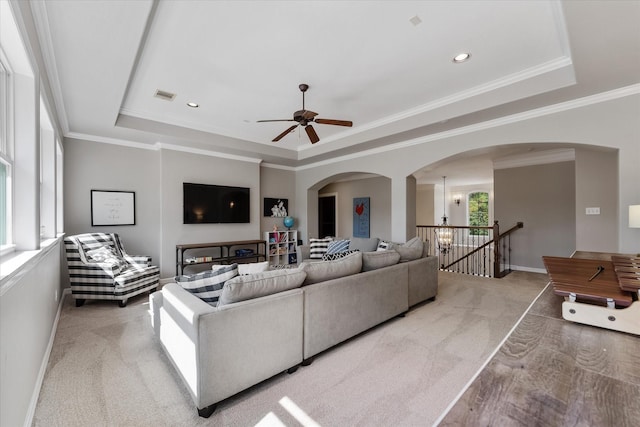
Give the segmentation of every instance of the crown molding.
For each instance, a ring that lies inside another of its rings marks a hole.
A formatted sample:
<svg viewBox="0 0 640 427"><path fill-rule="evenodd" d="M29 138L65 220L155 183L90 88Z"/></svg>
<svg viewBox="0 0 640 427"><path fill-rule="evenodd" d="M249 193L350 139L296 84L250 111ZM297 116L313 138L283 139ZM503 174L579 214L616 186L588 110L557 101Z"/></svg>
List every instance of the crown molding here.
<svg viewBox="0 0 640 427"><path fill-rule="evenodd" d="M263 167L285 170L290 171L296 171L296 168L294 167L282 165L279 165L271 163L266 163L264 162L260 164Z"/></svg>
<svg viewBox="0 0 640 427"><path fill-rule="evenodd" d="M609 101L640 94L640 83L585 97L495 119L423 137L416 138L398 143L333 158L300 166L292 167L263 162L261 166L286 170L300 171L377 154L471 133L545 116L574 109L585 107ZM216 157L228 158L255 163L261 163L260 159L240 156L236 156L218 152L163 143L149 144L74 132L66 132L65 137L112 144L150 150L156 150L161 148L194 153Z"/></svg>
<svg viewBox="0 0 640 427"><path fill-rule="evenodd" d="M328 165L333 163L387 152L444 139L480 131L558 113L601 103L626 97L640 94L640 84L632 85L597 94L540 108L471 125L405 141L352 154L337 157L297 167L296 170L303 170Z"/></svg>
<svg viewBox="0 0 640 427"><path fill-rule="evenodd" d="M262 159L235 155L190 147L181 146L177 145L157 142L153 145L158 148L156 149L163 150L163 149L188 153L228 159L258 164L262 163Z"/></svg>
<svg viewBox="0 0 640 427"><path fill-rule="evenodd" d="M68 132L64 134L65 138L70 138L84 140L94 142L103 143L141 149L152 150L157 150L152 144L136 142L128 140L106 137L89 134L82 133L78 132Z"/></svg>

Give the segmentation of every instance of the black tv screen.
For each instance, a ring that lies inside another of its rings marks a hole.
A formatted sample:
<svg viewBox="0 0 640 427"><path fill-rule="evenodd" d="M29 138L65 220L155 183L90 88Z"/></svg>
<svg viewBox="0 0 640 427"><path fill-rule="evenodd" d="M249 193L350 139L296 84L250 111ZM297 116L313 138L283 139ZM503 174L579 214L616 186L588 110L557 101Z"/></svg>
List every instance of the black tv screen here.
<svg viewBox="0 0 640 427"><path fill-rule="evenodd" d="M250 188L213 185L188 183L183 183L183 224L189 224L212 223L250 223Z"/></svg>

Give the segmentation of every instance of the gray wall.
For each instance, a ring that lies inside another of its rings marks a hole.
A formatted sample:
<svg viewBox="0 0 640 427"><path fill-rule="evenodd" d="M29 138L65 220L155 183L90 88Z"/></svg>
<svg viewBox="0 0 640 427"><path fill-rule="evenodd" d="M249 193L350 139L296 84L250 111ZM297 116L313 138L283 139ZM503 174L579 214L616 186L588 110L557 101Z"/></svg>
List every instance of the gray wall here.
<svg viewBox="0 0 640 427"><path fill-rule="evenodd" d="M150 255L156 264L160 259L160 199L161 189L160 184L159 151L133 148L110 144L106 144L67 138L63 141L64 151L64 228L67 235L92 232L118 233L121 237L125 248L130 255ZM118 190L135 192L135 208L136 226L91 226L91 190Z"/></svg>
<svg viewBox="0 0 640 427"><path fill-rule="evenodd" d="M417 225L434 225L434 184L417 184L416 195L416 219Z"/></svg>
<svg viewBox="0 0 640 427"><path fill-rule="evenodd" d="M385 239L391 239L391 183L389 179L384 177L369 178L338 182L327 185L317 192L320 194L333 193L337 193L338 216L337 220L338 228L338 235L341 237L351 237L353 234L353 198L362 197L370 197L370 236ZM309 234L315 237L317 231Z"/></svg>
<svg viewBox="0 0 640 427"><path fill-rule="evenodd" d="M619 215L618 202L618 193L611 190L618 187L618 153L579 149L575 150L576 162L576 250L604 252L616 252L618 247L617 223ZM589 207L600 207L600 215L586 215L585 210Z"/></svg>
<svg viewBox="0 0 640 427"><path fill-rule="evenodd" d="M542 255L569 257L575 249L576 224L575 213L575 162L560 162L549 164L494 170L494 218L499 221L501 231L505 231L519 221L524 222L524 228L516 231L511 238L511 266L543 269Z"/></svg>
<svg viewBox="0 0 640 427"><path fill-rule="evenodd" d="M282 218L263 217L264 198L283 198L288 199L288 214L293 217L295 222L292 230L297 228L298 220L295 197L295 171L263 166L260 169L260 209L261 237L267 231L271 231L276 224L280 230L285 229Z"/></svg>
<svg viewBox="0 0 640 427"><path fill-rule="evenodd" d="M161 248L160 265L162 278L167 278L175 275L176 252L175 248L176 244L205 243L261 239L260 232L260 171L259 164L226 158L168 150L160 150L160 176L161 202L156 213L161 219L161 224L155 231L161 238ZM183 224L182 182L246 187L250 188L250 203L251 207L250 224Z"/></svg>
<svg viewBox="0 0 640 427"><path fill-rule="evenodd" d="M261 239L261 173L258 161L246 161L163 149L150 150L71 139L66 139L64 143L65 151L65 229L68 234L91 232L114 232L120 234L128 253L136 255L150 255L156 265L160 266L162 279L174 276L176 257L175 245L179 243L202 243L226 241ZM250 187L251 218L249 224L183 224L182 199L182 182ZM136 201L136 226L91 227L90 189L135 191ZM277 187L281 184L281 179L269 177L268 182Z"/></svg>

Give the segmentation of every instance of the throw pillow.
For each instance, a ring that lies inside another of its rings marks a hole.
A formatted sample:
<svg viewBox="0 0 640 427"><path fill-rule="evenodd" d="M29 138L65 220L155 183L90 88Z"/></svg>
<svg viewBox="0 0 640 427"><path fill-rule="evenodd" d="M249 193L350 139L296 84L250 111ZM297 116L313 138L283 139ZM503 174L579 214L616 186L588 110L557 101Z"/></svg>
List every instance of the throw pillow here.
<svg viewBox="0 0 640 427"><path fill-rule="evenodd" d="M244 263L238 264L238 275L245 275L258 273L266 271L269 269L269 261L253 263Z"/></svg>
<svg viewBox="0 0 640 427"><path fill-rule="evenodd" d="M300 287L306 276L304 272L298 269L282 269L280 270L267 271L245 276L238 276L230 280L225 283L219 299L218 307L233 303L261 297L281 292Z"/></svg>
<svg viewBox="0 0 640 427"><path fill-rule="evenodd" d="M331 261L339 259L344 257L355 252L359 252L356 250L349 250L347 251L339 252L335 253L331 253L327 252L328 253L324 254L322 260L325 261Z"/></svg>
<svg viewBox="0 0 640 427"><path fill-rule="evenodd" d="M114 276L120 273L127 266L127 262L116 254L115 250L110 247L105 246L98 248L89 250L85 252L88 262L101 264L101 267L111 275Z"/></svg>
<svg viewBox="0 0 640 427"><path fill-rule="evenodd" d="M401 262L405 261L409 261L417 259L421 257L423 253L424 247L422 240L416 236L405 243L400 245L396 245L392 248L399 253L401 257L400 260Z"/></svg>
<svg viewBox="0 0 640 427"><path fill-rule="evenodd" d="M400 261L400 254L393 249L389 250L368 252L363 252L363 262L362 271L370 271L385 267L396 264Z"/></svg>
<svg viewBox="0 0 640 427"><path fill-rule="evenodd" d="M330 238L324 238L322 239L312 238L309 240L310 244L310 259L316 259L321 260L323 255L327 252L328 244L334 239Z"/></svg>
<svg viewBox="0 0 640 427"><path fill-rule="evenodd" d="M380 240L379 242L376 250L379 251L384 251L392 248L393 244L391 242L383 241L385 240Z"/></svg>
<svg viewBox="0 0 640 427"><path fill-rule="evenodd" d="M219 265L213 266L211 271L206 271L192 275L175 276L175 281L186 290L211 305L216 306L223 288L224 283L238 275L238 264L232 264L230 265Z"/></svg>
<svg viewBox="0 0 640 427"><path fill-rule="evenodd" d="M328 244L326 254L333 254L348 251L349 249L350 244L350 240L335 240L333 241L332 241Z"/></svg>

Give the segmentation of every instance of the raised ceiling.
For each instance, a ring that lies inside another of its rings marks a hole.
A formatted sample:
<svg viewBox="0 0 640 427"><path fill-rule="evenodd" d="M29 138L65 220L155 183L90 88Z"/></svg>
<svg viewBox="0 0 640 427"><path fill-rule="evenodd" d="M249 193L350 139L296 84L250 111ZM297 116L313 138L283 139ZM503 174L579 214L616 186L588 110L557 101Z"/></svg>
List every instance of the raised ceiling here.
<svg viewBox="0 0 640 427"><path fill-rule="evenodd" d="M65 136L105 142L144 144L167 144L245 156L290 166L306 164L385 145L634 84L640 80L640 7L637 1L562 2L541 0L521 1L92 1L32 2L32 8ZM287 119L303 106L298 84L307 83L306 107L323 118L353 120L353 128L314 124L321 141L313 146L300 127L277 143L270 140L290 126L290 122L256 123L259 119ZM468 51L472 59L460 65L452 62L453 56ZM176 94L171 102L154 96L157 89ZM198 109L186 106L189 101L199 103Z"/></svg>

